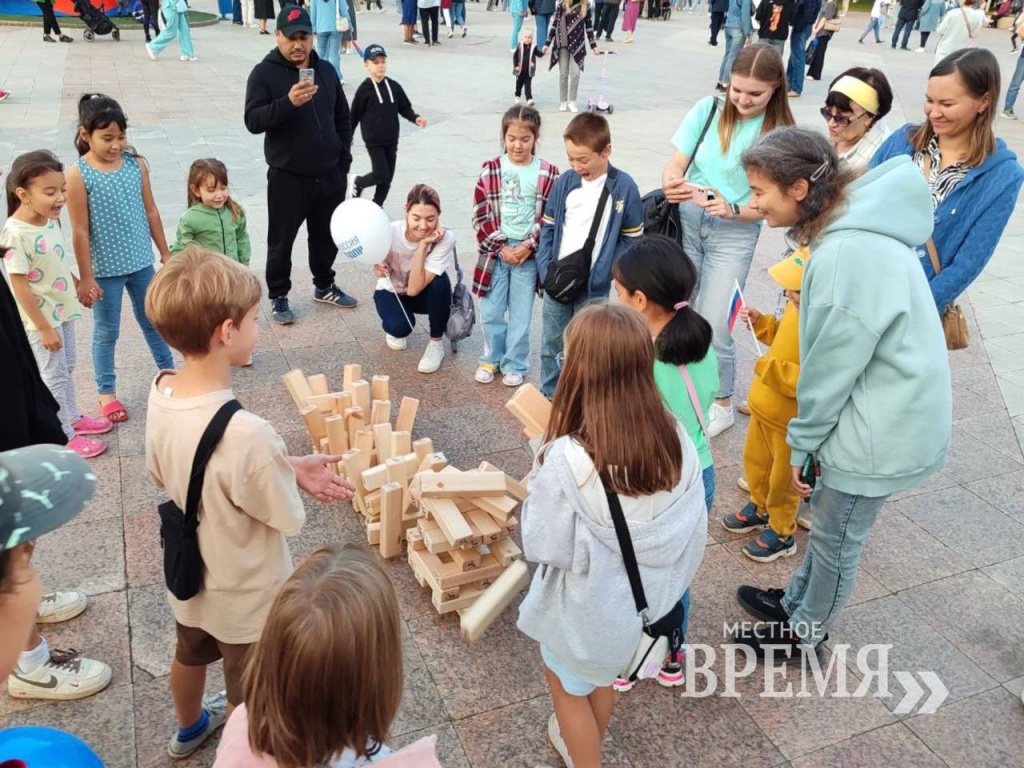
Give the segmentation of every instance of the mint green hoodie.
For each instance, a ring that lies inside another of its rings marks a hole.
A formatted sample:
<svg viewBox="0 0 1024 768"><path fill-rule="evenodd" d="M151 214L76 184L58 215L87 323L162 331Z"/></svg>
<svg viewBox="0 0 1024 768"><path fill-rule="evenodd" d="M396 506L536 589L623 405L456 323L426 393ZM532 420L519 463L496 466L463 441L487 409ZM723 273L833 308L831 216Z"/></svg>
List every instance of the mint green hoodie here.
<svg viewBox="0 0 1024 768"><path fill-rule="evenodd" d="M929 187L908 157L897 157L871 170L847 187L847 201L821 236L810 245L812 256L803 276L799 324L801 369L797 391L799 415L789 423L788 438L794 467L802 465L809 452L821 463L823 484L847 494L880 497L916 486L943 466L950 442L952 414L951 377L943 332L928 283L914 249L931 235L933 224Z"/></svg>
<svg viewBox="0 0 1024 768"><path fill-rule="evenodd" d="M179 220L175 240L169 248L172 253L178 253L193 241L205 247L225 255L231 259L244 265L249 265L251 250L245 214L241 209L237 221L226 206L216 209L201 203L195 203L187 209Z"/></svg>

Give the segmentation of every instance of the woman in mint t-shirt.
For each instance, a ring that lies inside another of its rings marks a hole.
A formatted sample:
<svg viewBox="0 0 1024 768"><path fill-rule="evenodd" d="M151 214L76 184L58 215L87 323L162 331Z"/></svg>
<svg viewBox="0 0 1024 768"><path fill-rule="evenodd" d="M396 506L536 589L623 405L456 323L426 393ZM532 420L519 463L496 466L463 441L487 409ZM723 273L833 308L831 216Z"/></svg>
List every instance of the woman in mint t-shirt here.
<svg viewBox="0 0 1024 768"><path fill-rule="evenodd" d="M703 99L689 111L672 140L676 150L663 174L663 189L668 200L679 205L685 251L696 266L699 277L694 309L711 323L720 382L715 401L711 407L707 435L712 438L734 424L732 398L735 376L735 351L728 325L729 308L736 282L743 288L760 231L760 215L748 205L752 194L739 158L743 152L773 128L794 124L787 100L784 66L779 52L768 45L752 45L741 50L732 67L728 92L721 106L713 96ZM707 125L703 141L699 140Z"/></svg>

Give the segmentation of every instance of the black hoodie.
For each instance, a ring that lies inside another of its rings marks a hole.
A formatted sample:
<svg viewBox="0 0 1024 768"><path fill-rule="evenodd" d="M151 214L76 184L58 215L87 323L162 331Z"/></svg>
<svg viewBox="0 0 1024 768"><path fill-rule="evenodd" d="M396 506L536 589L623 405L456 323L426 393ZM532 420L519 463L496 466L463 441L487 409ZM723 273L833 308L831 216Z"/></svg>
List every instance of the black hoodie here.
<svg viewBox="0 0 1024 768"><path fill-rule="evenodd" d="M316 52L311 51L308 67L314 70L314 81L319 87L311 102L296 108L289 99L288 92L299 80L298 67L285 59L275 47L251 72L247 84L243 121L252 134L265 133L264 151L267 164L271 167L302 176L317 177L336 167L344 174L348 173L351 163L352 130L350 124L349 106L336 71L331 64L319 58Z"/></svg>
<svg viewBox="0 0 1024 768"><path fill-rule="evenodd" d="M413 109L410 101L400 84L386 76L380 84L375 83L372 78L367 77L356 90L352 104L351 116L353 129L360 124L363 139L366 146L384 146L398 144L400 130L399 115L413 123L419 116Z"/></svg>

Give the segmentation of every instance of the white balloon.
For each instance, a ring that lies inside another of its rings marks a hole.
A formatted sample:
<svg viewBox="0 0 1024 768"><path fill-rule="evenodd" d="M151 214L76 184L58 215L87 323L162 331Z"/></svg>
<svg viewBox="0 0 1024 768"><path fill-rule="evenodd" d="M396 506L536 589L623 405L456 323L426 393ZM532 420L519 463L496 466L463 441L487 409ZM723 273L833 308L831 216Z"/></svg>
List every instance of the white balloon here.
<svg viewBox="0 0 1024 768"><path fill-rule="evenodd" d="M339 250L339 256L347 263L377 264L385 260L390 250L392 239L391 226L387 215L381 207L369 200L354 198L345 201L337 207L332 216L330 229L333 239Z"/></svg>

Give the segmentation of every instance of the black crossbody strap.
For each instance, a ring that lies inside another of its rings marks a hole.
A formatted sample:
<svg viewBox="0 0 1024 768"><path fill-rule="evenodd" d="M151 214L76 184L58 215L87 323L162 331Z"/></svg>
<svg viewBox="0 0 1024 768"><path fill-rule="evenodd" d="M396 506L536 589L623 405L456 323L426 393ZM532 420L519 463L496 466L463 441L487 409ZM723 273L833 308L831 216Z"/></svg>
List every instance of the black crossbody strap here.
<svg viewBox="0 0 1024 768"><path fill-rule="evenodd" d="M687 162L686 166L683 171L683 177L686 176L693 162L698 151L704 140L717 111L718 105L717 98L714 98L712 109L703 127L693 151Z"/></svg>
<svg viewBox="0 0 1024 768"><path fill-rule="evenodd" d="M208 463L222 438L231 419L236 412L242 409L242 405L236 400L232 399L221 406L205 430L199 442L193 462L188 488L185 511L185 520L187 524L196 520L198 516L198 508L201 497L205 474Z"/></svg>
<svg viewBox="0 0 1024 768"><path fill-rule="evenodd" d="M612 517L613 522L636 606L637 612L642 618L645 626L649 623L647 612L648 607L631 538L618 495L606 490L606 494Z"/></svg>
<svg viewBox="0 0 1024 768"><path fill-rule="evenodd" d="M610 191L606 182L602 190L598 203L596 211L589 233L585 242L584 249L587 253L592 253L596 243L597 234L603 215L606 204L610 196Z"/></svg>

